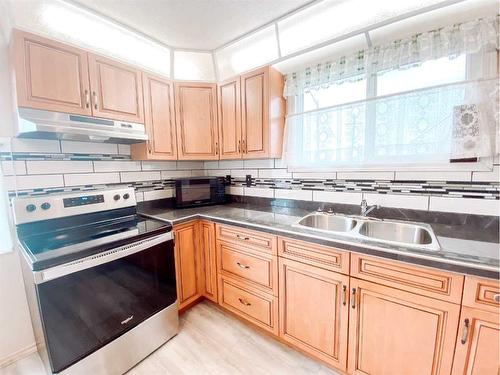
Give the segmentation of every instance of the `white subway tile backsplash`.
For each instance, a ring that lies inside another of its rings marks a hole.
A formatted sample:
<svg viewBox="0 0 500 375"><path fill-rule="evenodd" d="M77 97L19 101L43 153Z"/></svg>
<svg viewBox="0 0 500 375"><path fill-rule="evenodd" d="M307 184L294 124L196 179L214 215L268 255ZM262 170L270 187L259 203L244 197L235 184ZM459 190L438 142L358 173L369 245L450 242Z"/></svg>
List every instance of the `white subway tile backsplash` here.
<svg viewBox="0 0 500 375"><path fill-rule="evenodd" d="M121 155L131 155L131 146L127 144L118 144L118 153Z"/></svg>
<svg viewBox="0 0 500 375"><path fill-rule="evenodd" d="M142 170L144 171L171 170L176 170L177 168L177 162L175 161L142 161Z"/></svg>
<svg viewBox="0 0 500 375"><path fill-rule="evenodd" d="M365 172L337 172L337 179L344 180L348 180L346 179L353 180L394 180L394 172L370 171Z"/></svg>
<svg viewBox="0 0 500 375"><path fill-rule="evenodd" d="M144 193L142 192L136 192L135 194L136 198L136 202L143 202L144 200Z"/></svg>
<svg viewBox="0 0 500 375"><path fill-rule="evenodd" d="M74 141L66 141L62 140L61 143L61 147L62 153L68 153L91 154L118 154L118 144L106 143L80 142Z"/></svg>
<svg viewBox="0 0 500 375"><path fill-rule="evenodd" d="M480 181L489 182L500 182L500 166L495 165L491 171L487 171L475 172L472 173L472 180L475 181L482 182Z"/></svg>
<svg viewBox="0 0 500 375"><path fill-rule="evenodd" d="M86 161L64 160L65 161L57 160L54 161L50 160L45 161L26 161L27 171L28 174L43 174L66 173L90 173L94 172L92 161Z"/></svg>
<svg viewBox="0 0 500 375"><path fill-rule="evenodd" d="M39 153L61 153L60 142L57 140L30 139L25 138L12 138L12 152Z"/></svg>
<svg viewBox="0 0 500 375"><path fill-rule="evenodd" d="M231 170L230 173L231 177L244 178L247 176L245 175L251 175L253 179L254 178L257 178L259 173L258 170L248 169L239 169L235 170Z"/></svg>
<svg viewBox="0 0 500 375"><path fill-rule="evenodd" d="M210 170L205 170L206 177L207 176L213 176L220 177L224 177L231 174L231 172L230 170L218 169L208 169Z"/></svg>
<svg viewBox="0 0 500 375"><path fill-rule="evenodd" d="M437 197L431 196L429 208L432 211L475 214L480 215L493 215L497 216L500 215L500 200L494 200L475 198L469 198Z"/></svg>
<svg viewBox="0 0 500 375"><path fill-rule="evenodd" d="M101 184L120 183L120 174L117 172L107 172L103 173L94 173L72 174L65 174L64 177L65 186L75 186L86 185Z"/></svg>
<svg viewBox="0 0 500 375"><path fill-rule="evenodd" d="M203 169L203 161L178 161L177 164L177 169L181 170L192 169Z"/></svg>
<svg viewBox="0 0 500 375"><path fill-rule="evenodd" d="M274 190L276 189L260 188L256 188L252 187L248 188L249 187L244 187L244 195L247 196L260 197L273 198L274 196Z"/></svg>
<svg viewBox="0 0 500 375"><path fill-rule="evenodd" d="M172 179L177 178L190 177L191 175L191 171L189 170L179 170L175 171L161 171L161 178L164 179Z"/></svg>
<svg viewBox="0 0 500 375"><path fill-rule="evenodd" d="M218 168L221 169L240 169L244 168L244 164L243 160L220 160L218 163Z"/></svg>
<svg viewBox="0 0 500 375"><path fill-rule="evenodd" d="M361 203L362 197L362 193L356 192L345 192L323 191L313 191L313 201L333 203L344 204L350 204L356 205Z"/></svg>
<svg viewBox="0 0 500 375"><path fill-rule="evenodd" d="M148 181L156 181L161 179L161 175L159 171L144 171L140 172L120 172L121 183L122 182L127 182Z"/></svg>
<svg viewBox="0 0 500 375"><path fill-rule="evenodd" d="M202 164L204 165L204 169L218 169L219 167L219 162L217 161L206 161Z"/></svg>
<svg viewBox="0 0 500 375"><path fill-rule="evenodd" d="M395 179L398 180L428 181L471 181L471 171L395 171Z"/></svg>
<svg viewBox="0 0 500 375"><path fill-rule="evenodd" d="M286 169L267 169L262 170L259 170L259 178L273 178L280 179L280 178L284 179L288 179L292 178L292 173L287 171Z"/></svg>
<svg viewBox="0 0 500 375"><path fill-rule="evenodd" d="M235 195L244 195L244 191L243 187L239 186L227 186L226 189L226 194Z"/></svg>
<svg viewBox="0 0 500 375"><path fill-rule="evenodd" d="M277 168L286 168L288 167L287 162L285 159L274 159L274 167Z"/></svg>
<svg viewBox="0 0 500 375"><path fill-rule="evenodd" d="M198 170L196 169L191 171L191 176L194 177L206 176L205 171L206 170Z"/></svg>
<svg viewBox="0 0 500 375"><path fill-rule="evenodd" d="M94 161L95 172L110 172L133 171L141 171L141 161Z"/></svg>
<svg viewBox="0 0 500 375"><path fill-rule="evenodd" d="M170 188L166 189L160 190L145 191L144 194L144 200L147 201L153 200L160 199L170 198L174 196L174 189Z"/></svg>
<svg viewBox="0 0 500 375"><path fill-rule="evenodd" d="M4 176L14 175L14 174L18 175L22 175L26 174L26 166L25 161L14 161L11 160L7 161L2 161L2 172Z"/></svg>
<svg viewBox="0 0 500 375"><path fill-rule="evenodd" d="M383 207L390 207L407 209L424 210L428 210L429 204L429 196L411 195L389 194L365 193L364 192L363 196L366 200L368 205L373 205L377 204Z"/></svg>
<svg viewBox="0 0 500 375"><path fill-rule="evenodd" d="M294 179L320 179L318 180L327 179L334 179L338 178L336 172L293 172L292 174Z"/></svg>
<svg viewBox="0 0 500 375"><path fill-rule="evenodd" d="M8 190L38 189L58 187L64 187L64 181L62 175L51 174L49 175L34 175L14 176L6 177L7 181Z"/></svg>
<svg viewBox="0 0 500 375"><path fill-rule="evenodd" d="M300 200L311 201L312 199L312 191L308 190L295 190L279 189L275 189L275 198L285 199Z"/></svg>
<svg viewBox="0 0 500 375"><path fill-rule="evenodd" d="M274 159L257 159L255 160L244 160L244 168L249 169L265 169L274 168Z"/></svg>

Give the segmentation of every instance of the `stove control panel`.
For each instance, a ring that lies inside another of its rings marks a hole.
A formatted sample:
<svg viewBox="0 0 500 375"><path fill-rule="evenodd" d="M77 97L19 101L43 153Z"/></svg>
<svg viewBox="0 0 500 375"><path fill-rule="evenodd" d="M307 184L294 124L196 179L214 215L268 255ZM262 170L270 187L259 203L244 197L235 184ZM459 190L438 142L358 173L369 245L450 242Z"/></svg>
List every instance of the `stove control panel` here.
<svg viewBox="0 0 500 375"><path fill-rule="evenodd" d="M127 207L131 207L136 205L134 188L120 188L118 189L110 189L95 191L87 191L31 197L13 198L14 219L16 224L67 217L77 215L117 209Z"/></svg>

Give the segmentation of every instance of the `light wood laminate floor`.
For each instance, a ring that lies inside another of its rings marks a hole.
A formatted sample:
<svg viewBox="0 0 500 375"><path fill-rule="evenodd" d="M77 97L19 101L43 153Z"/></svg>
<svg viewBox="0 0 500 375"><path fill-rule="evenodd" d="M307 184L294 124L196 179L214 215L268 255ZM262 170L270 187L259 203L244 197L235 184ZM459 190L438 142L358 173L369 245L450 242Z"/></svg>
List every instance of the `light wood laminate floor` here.
<svg viewBox="0 0 500 375"><path fill-rule="evenodd" d="M215 374L219 375L230 374L268 374L272 375L283 374L289 374L339 375L326 367L306 357L294 350L253 329L210 303L204 302L197 305L185 313L181 318L181 328L179 334L161 347L128 372L127 375L184 374ZM44 375L41 359L35 354L0 370L0 375Z"/></svg>

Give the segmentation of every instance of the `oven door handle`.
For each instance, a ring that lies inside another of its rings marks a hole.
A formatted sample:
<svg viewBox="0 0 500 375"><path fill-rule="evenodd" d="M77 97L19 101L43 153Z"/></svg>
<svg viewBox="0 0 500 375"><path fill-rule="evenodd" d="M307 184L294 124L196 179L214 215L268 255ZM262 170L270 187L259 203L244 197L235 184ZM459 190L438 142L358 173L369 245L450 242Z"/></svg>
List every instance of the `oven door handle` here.
<svg viewBox="0 0 500 375"><path fill-rule="evenodd" d="M168 232L153 237L138 241L100 253L95 254L84 258L39 271L34 271L33 274L35 284L39 284L64 276L83 270L103 264L128 256L164 242L173 241L173 232Z"/></svg>

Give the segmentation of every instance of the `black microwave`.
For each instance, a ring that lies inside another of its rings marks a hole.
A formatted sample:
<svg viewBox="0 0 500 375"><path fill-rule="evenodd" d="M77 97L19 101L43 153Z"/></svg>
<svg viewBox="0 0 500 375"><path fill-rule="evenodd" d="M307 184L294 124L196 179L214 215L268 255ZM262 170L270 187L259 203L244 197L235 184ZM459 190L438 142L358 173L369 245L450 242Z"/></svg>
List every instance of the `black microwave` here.
<svg viewBox="0 0 500 375"><path fill-rule="evenodd" d="M175 179L175 207L190 207L208 205L220 204L225 202L225 178L221 177L193 177L189 178Z"/></svg>

